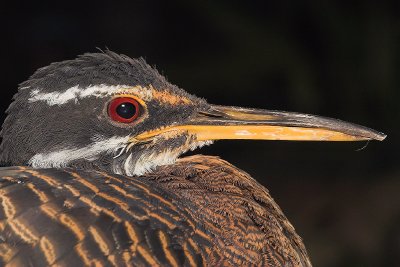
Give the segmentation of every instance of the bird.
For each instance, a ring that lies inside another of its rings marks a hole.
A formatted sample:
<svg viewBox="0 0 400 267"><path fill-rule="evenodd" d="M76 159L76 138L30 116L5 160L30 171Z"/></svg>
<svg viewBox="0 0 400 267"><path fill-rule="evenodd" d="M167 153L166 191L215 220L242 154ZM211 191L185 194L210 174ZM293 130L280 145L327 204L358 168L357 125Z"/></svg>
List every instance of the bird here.
<svg viewBox="0 0 400 267"><path fill-rule="evenodd" d="M342 141L383 140L387 135L368 128L339 120L299 113L214 105L175 86L142 58L136 59L107 50L81 55L74 59L54 63L39 69L27 80L21 84L9 107L1 131L0 164L0 266L11 266L311 266L311 261L302 240L266 188L244 171L218 157L201 155L183 156L185 152L225 139L319 141Z"/></svg>

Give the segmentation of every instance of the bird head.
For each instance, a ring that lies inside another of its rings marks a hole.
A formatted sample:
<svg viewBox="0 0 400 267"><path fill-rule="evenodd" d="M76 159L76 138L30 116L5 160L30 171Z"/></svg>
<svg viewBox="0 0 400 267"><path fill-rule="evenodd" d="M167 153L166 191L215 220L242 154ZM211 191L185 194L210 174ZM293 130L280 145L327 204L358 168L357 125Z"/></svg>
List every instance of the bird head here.
<svg viewBox="0 0 400 267"><path fill-rule="evenodd" d="M221 139L297 140L344 141L371 140L383 140L386 135L364 127L333 119L310 115L296 113L211 105L203 99L191 95L169 82L153 68L146 64L143 59L134 59L109 51L102 53L89 53L72 60L54 63L38 70L26 81L21 84L12 104L7 111L8 115L1 130L0 162L5 165L30 165L36 168L55 168L72 167L89 169L93 168L130 176L143 174L151 171L158 166L172 164L182 154L186 152Z"/></svg>

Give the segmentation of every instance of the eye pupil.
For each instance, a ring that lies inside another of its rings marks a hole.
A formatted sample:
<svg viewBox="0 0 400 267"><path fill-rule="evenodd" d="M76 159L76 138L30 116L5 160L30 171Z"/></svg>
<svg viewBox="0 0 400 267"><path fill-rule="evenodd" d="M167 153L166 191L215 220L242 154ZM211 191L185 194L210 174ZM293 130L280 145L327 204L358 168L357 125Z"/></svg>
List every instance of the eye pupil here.
<svg viewBox="0 0 400 267"><path fill-rule="evenodd" d="M137 113L136 106L131 103L127 102L121 104L117 107L116 111L119 116L125 119L129 119L136 115L136 111Z"/></svg>

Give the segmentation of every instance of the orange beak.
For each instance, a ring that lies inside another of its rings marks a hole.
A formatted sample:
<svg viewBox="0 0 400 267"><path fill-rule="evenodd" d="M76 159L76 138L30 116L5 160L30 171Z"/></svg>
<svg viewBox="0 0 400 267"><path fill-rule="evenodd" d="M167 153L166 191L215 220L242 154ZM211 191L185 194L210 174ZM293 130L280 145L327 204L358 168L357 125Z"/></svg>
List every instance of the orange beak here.
<svg viewBox="0 0 400 267"><path fill-rule="evenodd" d="M198 141L229 139L273 140L317 141L341 141L384 140L386 135L369 128L335 119L311 115L290 112L274 111L233 107L219 106L213 105L210 110L204 112L200 112L194 116L184 125L175 125L159 130L143 133L133 138L136 140L144 140L169 131L182 131L195 136Z"/></svg>

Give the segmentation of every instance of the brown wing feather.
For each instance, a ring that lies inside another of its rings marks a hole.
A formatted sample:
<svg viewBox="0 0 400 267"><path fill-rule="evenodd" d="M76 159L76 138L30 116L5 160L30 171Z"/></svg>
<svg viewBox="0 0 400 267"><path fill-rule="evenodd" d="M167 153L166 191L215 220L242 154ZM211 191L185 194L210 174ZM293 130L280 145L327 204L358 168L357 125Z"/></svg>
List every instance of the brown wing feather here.
<svg viewBox="0 0 400 267"><path fill-rule="evenodd" d="M31 266L43 266L56 264L63 266L150 266L253 265L276 266L310 266L304 246L291 225L265 189L248 175L226 162L214 157L194 156L179 160L177 164L161 167L154 173L141 177L126 177L98 172L67 169L62 170L50 169L37 170L26 167L0 168L0 265Z"/></svg>

